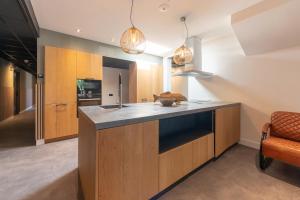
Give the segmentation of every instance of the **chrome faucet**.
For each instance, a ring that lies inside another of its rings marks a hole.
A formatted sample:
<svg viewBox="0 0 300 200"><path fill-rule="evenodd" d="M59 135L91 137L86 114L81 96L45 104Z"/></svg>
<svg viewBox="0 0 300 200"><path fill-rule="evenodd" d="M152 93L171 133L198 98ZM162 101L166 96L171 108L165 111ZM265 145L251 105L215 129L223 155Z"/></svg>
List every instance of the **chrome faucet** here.
<svg viewBox="0 0 300 200"><path fill-rule="evenodd" d="M122 108L122 77L120 72L119 75L119 108Z"/></svg>

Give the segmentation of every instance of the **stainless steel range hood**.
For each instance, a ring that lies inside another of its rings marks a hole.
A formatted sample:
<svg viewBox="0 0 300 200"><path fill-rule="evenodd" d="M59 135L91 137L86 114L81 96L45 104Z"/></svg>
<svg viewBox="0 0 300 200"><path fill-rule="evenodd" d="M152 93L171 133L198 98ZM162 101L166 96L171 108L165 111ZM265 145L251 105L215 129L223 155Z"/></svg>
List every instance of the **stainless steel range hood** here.
<svg viewBox="0 0 300 200"><path fill-rule="evenodd" d="M187 42L187 46L192 50L193 54L193 58L192 63L188 64L184 65L186 66L178 67L174 68L172 75L173 76L187 76L203 78L211 78L213 75L213 73L202 71L202 48L201 39L195 36L188 38Z"/></svg>

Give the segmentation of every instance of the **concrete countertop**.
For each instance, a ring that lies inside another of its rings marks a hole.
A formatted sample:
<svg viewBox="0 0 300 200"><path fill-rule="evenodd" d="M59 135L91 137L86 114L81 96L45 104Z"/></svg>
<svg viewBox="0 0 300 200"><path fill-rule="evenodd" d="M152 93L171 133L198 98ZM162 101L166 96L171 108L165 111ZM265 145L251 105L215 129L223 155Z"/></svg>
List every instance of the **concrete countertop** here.
<svg viewBox="0 0 300 200"><path fill-rule="evenodd" d="M241 103L225 102L202 102L198 103L192 102L183 102L179 105L171 107L162 107L159 102L155 103L147 103L125 104L129 106L119 109L105 109L98 106L89 106L79 107L79 113L85 116L93 123L94 123L97 130L114 127L137 123L173 117L190 114L212 110L223 107L235 105L239 105Z"/></svg>

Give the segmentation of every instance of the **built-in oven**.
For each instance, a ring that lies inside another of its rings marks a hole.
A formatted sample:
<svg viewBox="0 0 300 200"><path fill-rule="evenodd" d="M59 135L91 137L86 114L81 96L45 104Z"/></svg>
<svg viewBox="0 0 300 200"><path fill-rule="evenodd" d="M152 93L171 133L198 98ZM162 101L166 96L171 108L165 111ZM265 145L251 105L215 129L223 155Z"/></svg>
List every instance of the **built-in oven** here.
<svg viewBox="0 0 300 200"><path fill-rule="evenodd" d="M77 82L77 92L78 106L100 105L101 105L102 99L101 90L102 84L101 80L82 79L78 79Z"/></svg>

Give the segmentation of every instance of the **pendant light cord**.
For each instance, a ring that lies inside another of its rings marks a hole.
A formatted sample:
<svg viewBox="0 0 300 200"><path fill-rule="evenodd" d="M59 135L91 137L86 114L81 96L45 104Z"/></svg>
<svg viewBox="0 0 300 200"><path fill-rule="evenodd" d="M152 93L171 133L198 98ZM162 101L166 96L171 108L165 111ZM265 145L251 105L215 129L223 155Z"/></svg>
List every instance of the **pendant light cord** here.
<svg viewBox="0 0 300 200"><path fill-rule="evenodd" d="M131 0L131 4L130 15L130 20L132 27L134 27L133 20L132 20L133 6L134 0Z"/></svg>
<svg viewBox="0 0 300 200"><path fill-rule="evenodd" d="M186 41L187 41L189 36L189 32L187 26L185 19L183 22L185 26L186 30Z"/></svg>

